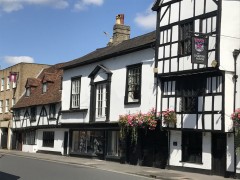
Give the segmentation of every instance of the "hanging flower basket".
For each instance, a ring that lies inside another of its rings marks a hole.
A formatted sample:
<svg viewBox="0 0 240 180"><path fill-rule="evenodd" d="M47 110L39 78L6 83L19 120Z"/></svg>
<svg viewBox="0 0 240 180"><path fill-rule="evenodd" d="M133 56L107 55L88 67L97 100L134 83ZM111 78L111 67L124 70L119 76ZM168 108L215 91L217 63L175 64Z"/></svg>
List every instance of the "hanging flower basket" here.
<svg viewBox="0 0 240 180"><path fill-rule="evenodd" d="M173 126L174 127L177 121L177 119L176 114L174 110L167 109L166 111L162 112L163 123L169 126Z"/></svg>
<svg viewBox="0 0 240 180"><path fill-rule="evenodd" d="M239 108L235 110L236 111L231 114L231 118L233 121L233 125L236 127L240 127L240 108Z"/></svg>
<svg viewBox="0 0 240 180"><path fill-rule="evenodd" d="M143 128L141 129L151 130L155 130L155 129L157 125L156 115L155 117L156 112L154 108L148 112L145 114L144 114L140 112L136 114L131 114L119 115L120 136L120 139L124 139L126 135L127 134L131 134L131 141L137 143L138 135L138 129Z"/></svg>

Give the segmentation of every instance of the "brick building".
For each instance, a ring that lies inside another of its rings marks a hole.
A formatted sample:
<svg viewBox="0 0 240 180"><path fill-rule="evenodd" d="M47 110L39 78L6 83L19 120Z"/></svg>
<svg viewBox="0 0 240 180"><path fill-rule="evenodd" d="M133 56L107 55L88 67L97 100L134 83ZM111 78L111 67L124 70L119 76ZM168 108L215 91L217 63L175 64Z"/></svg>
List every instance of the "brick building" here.
<svg viewBox="0 0 240 180"><path fill-rule="evenodd" d="M35 77L40 73L43 68L46 68L50 66L48 65L42 64L24 63L21 63L14 65L4 69L0 70L0 148L6 148L11 149L11 136L12 118L11 107L15 104L25 91L25 84L28 77ZM10 78L10 74L15 75L16 81L11 83Z"/></svg>

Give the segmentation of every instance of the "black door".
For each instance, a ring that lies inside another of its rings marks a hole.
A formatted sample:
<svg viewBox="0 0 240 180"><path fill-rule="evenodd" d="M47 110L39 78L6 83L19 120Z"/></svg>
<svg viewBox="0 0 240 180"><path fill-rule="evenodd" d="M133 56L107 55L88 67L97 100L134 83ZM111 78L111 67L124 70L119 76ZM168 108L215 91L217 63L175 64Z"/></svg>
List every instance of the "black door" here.
<svg viewBox="0 0 240 180"><path fill-rule="evenodd" d="M67 155L68 139L68 132L64 132L64 155Z"/></svg>
<svg viewBox="0 0 240 180"><path fill-rule="evenodd" d="M1 141L1 148L6 149L7 147L7 143L8 133L8 129L6 128L2 128Z"/></svg>
<svg viewBox="0 0 240 180"><path fill-rule="evenodd" d="M212 134L212 174L216 175L225 176L226 168L226 134L220 133Z"/></svg>

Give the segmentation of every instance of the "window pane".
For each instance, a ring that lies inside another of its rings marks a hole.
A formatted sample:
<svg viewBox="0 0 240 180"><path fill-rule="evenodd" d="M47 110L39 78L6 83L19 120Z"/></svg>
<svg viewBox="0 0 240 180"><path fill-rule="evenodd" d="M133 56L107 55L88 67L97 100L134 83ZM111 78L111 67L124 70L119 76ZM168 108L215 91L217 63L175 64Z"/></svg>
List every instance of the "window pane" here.
<svg viewBox="0 0 240 180"><path fill-rule="evenodd" d="M107 102L106 96L107 98L106 84L99 84L98 86L97 84L96 91L96 117L98 118L102 118L106 117L106 100Z"/></svg>
<svg viewBox="0 0 240 180"><path fill-rule="evenodd" d="M76 80L72 80L72 92L71 97L72 103L71 107L74 108L79 108L80 106L80 79L74 79Z"/></svg>
<svg viewBox="0 0 240 180"><path fill-rule="evenodd" d="M134 67L128 68L127 81L127 102L139 102L140 100L141 91L140 93L141 70L141 66L137 66L139 67Z"/></svg>

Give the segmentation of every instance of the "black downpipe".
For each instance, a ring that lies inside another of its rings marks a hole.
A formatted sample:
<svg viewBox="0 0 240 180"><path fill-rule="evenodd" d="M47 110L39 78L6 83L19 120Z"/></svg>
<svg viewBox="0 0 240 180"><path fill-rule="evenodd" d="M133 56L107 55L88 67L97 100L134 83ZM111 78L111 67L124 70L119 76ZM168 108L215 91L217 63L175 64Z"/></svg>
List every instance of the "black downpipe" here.
<svg viewBox="0 0 240 180"><path fill-rule="evenodd" d="M240 48L239 50L235 49L233 52L234 64L234 73L233 77L234 83L234 97L233 101L234 99L233 106L233 112L235 111L236 107L236 94L237 93L236 89L237 91L236 87L238 76L236 70L237 63L237 59L239 55L240 51ZM237 148L236 145L236 138L235 140L236 136L235 134L236 130L234 125L233 127L234 139L234 173L236 177L236 168L237 164L236 149Z"/></svg>

